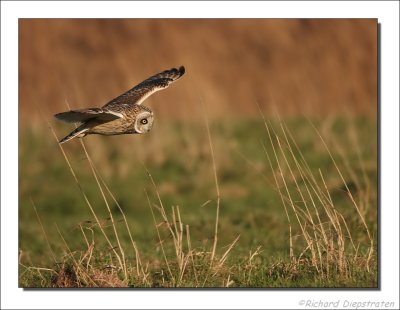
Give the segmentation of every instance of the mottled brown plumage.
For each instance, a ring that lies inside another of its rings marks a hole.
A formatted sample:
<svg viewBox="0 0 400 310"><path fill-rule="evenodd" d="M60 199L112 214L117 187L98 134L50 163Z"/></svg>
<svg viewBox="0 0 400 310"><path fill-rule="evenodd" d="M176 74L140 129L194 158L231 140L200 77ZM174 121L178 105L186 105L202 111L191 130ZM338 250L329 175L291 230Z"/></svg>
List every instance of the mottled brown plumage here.
<svg viewBox="0 0 400 310"><path fill-rule="evenodd" d="M142 105L142 102L155 92L166 88L172 83L180 78L185 73L185 69L182 65L179 69L174 68L157 74L147 79L121 95L115 98L100 108L91 108L75 110L55 114L56 118L65 122L74 123L78 123L81 125L73 131L58 143L64 143L76 137L80 138L89 134L112 135L143 133L150 131L154 120L153 113L150 109Z"/></svg>

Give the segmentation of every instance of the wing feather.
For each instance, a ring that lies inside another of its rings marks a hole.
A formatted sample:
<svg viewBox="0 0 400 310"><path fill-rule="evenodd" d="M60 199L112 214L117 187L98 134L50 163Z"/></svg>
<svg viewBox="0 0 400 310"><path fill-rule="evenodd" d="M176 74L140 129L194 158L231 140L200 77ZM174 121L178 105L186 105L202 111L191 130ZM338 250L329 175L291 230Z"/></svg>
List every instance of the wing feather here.
<svg viewBox="0 0 400 310"><path fill-rule="evenodd" d="M56 114L55 115L56 118L62 121L70 123L82 123L92 119L95 119L100 121L107 122L120 118L124 118L123 114L117 112L102 108L88 108L90 109L85 109L73 110Z"/></svg>
<svg viewBox="0 0 400 310"><path fill-rule="evenodd" d="M166 88L172 83L179 79L185 72L185 68L182 66L178 68L173 68L162 72L150 77L123 94L115 98L105 105L103 108L109 107L121 104L130 104L134 103L139 105L150 96L156 92L162 90Z"/></svg>

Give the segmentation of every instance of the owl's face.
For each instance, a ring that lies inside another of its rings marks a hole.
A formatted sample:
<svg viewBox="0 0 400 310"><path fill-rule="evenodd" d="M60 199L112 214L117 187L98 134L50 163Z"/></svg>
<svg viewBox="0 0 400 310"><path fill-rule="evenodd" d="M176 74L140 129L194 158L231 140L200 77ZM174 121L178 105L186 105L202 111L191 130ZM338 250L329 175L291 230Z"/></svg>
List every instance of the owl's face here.
<svg viewBox="0 0 400 310"><path fill-rule="evenodd" d="M135 120L134 127L136 132L141 134L149 132L151 130L153 123L154 120L153 113L148 111L143 111L138 114Z"/></svg>

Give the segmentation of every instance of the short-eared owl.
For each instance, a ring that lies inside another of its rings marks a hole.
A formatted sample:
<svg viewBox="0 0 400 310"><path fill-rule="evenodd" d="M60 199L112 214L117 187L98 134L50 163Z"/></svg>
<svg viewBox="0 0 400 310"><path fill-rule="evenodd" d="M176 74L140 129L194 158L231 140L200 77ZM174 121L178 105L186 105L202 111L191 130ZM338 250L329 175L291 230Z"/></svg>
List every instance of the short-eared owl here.
<svg viewBox="0 0 400 310"><path fill-rule="evenodd" d="M78 123L81 125L68 135L59 141L60 145L76 137L81 138L89 134L112 135L143 133L147 133L151 130L154 120L152 111L148 108L142 105L142 102L155 92L166 88L172 83L180 78L185 72L185 68L182 66L177 69L173 68L159 73L145 80L128 91L112 100L100 108L91 108L75 110L55 114L56 118L65 122L72 123Z"/></svg>

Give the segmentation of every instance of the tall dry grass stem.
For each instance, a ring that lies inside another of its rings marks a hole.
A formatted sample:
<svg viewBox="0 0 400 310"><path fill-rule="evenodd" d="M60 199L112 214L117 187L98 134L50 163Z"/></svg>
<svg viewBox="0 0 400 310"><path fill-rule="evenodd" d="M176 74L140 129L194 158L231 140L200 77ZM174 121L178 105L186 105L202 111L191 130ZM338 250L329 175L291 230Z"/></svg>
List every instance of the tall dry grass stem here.
<svg viewBox="0 0 400 310"><path fill-rule="evenodd" d="M216 206L216 215L214 233L214 239L212 251L210 259L210 266L214 265L213 264L214 259L218 240L218 225L219 221L220 199L220 191L219 187L217 171L215 158L214 151L209 125L206 109L205 105L202 99L200 97L200 101L202 106L204 118L205 123L207 131L207 134L210 150L212 161L213 170L216 192L217 199Z"/></svg>
<svg viewBox="0 0 400 310"><path fill-rule="evenodd" d="M47 234L45 230L39 215L34 202L33 201L31 197L30 199L31 203L37 217L37 219L39 223L43 234L47 244L50 251L50 253L55 264L57 262L56 257L53 250L48 238Z"/></svg>
<svg viewBox="0 0 400 310"><path fill-rule="evenodd" d="M168 260L166 254L164 247L164 243L161 237L160 231L159 230L159 226L156 219L153 209L152 205L151 204L150 199L146 190L145 191L145 192L150 210L153 218L155 228L156 228L157 233L160 245L163 255L164 260L166 264L171 279L174 279L173 273L172 273L170 265ZM151 178L151 174L148 172L150 178ZM157 195L159 195L158 193L158 189L157 191ZM159 200L160 201L161 201L160 197Z"/></svg>

